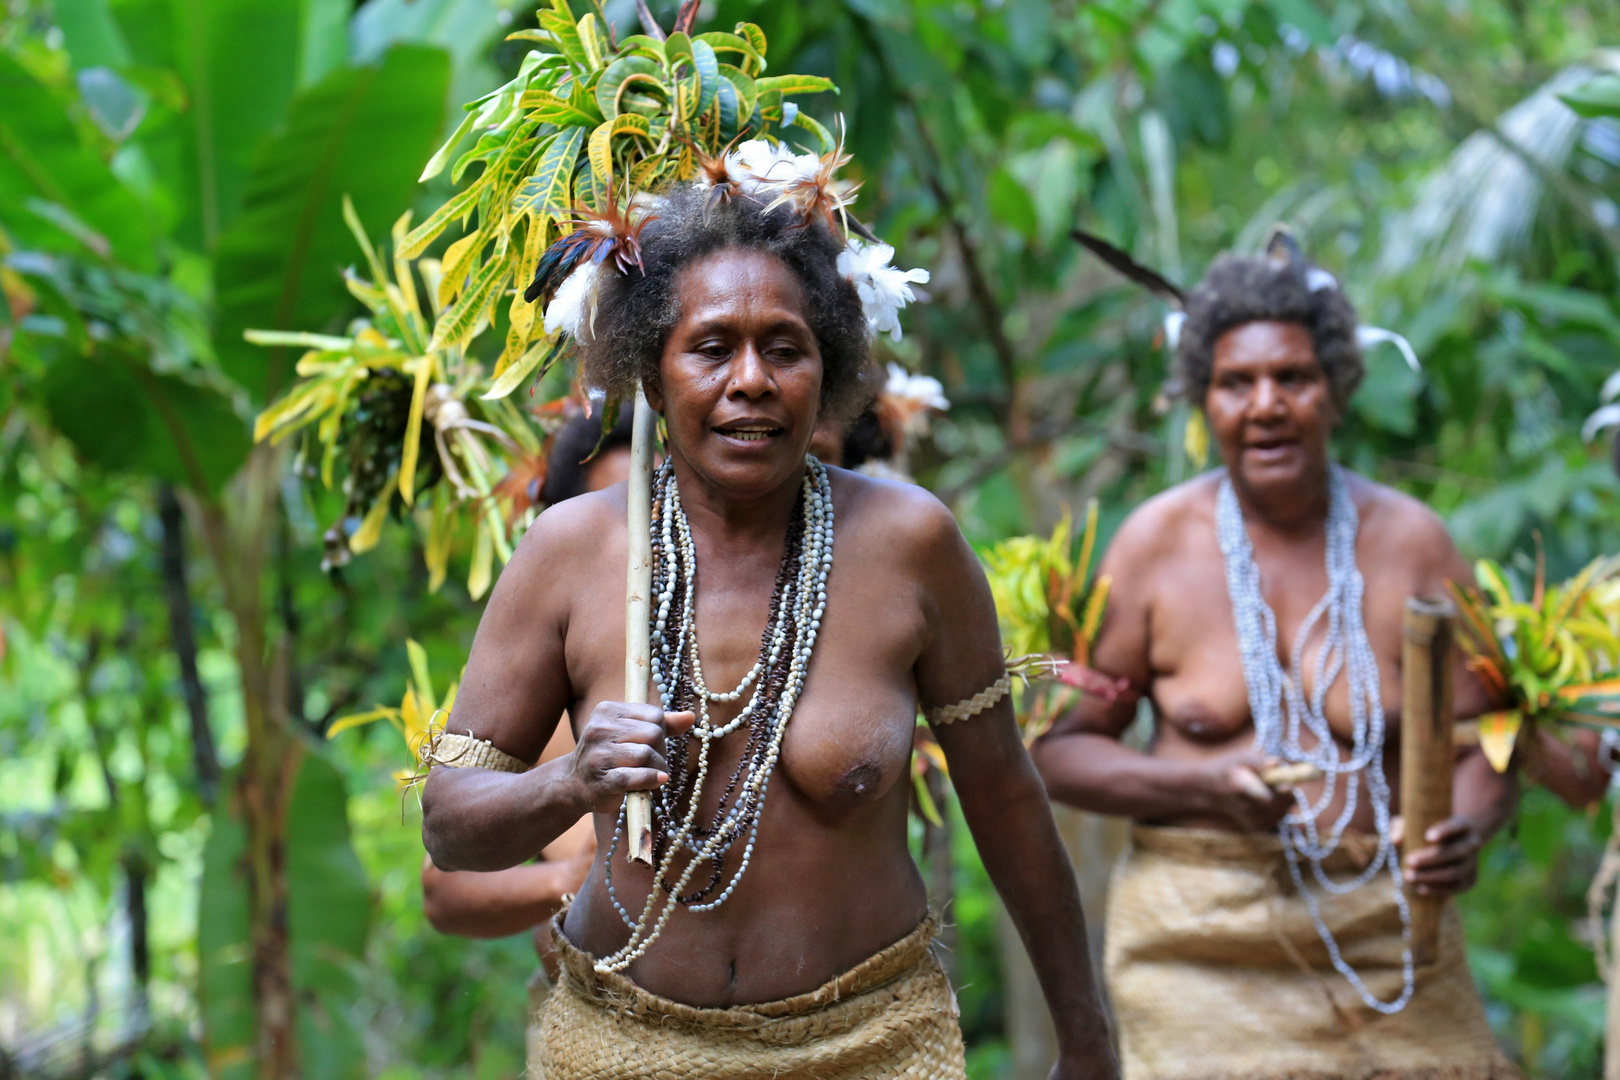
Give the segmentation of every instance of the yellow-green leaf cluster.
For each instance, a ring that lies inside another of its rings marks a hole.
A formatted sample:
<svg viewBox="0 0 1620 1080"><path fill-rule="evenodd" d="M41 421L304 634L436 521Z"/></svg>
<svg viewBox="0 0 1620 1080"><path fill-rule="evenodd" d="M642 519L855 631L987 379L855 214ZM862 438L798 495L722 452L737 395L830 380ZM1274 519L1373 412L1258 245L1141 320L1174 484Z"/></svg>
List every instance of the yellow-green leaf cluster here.
<svg viewBox="0 0 1620 1080"><path fill-rule="evenodd" d="M1016 536L993 545L981 555L996 604L1005 649L1015 656L1055 653L1084 665L1089 660L1089 648L1106 603L1108 580L1091 581L1091 564L1096 548L1098 509L1095 499L1088 504L1078 552L1074 551L1072 516L1066 511L1050 537Z"/></svg>
<svg viewBox="0 0 1620 1080"><path fill-rule="evenodd" d="M456 192L413 229L408 214L392 230L390 260L385 263L345 199L345 216L363 257L363 268L345 272L347 288L369 313L346 335L248 333L257 344L304 347L296 383L258 418L255 437L280 439L302 432L319 451L322 482L333 487L336 463L355 436L346 422L370 378L384 368L410 378L413 393L397 469L380 494L345 511L362 522L347 547L356 554L376 544L394 500L422 510L431 585L443 582L456 538L471 533L468 589L476 599L490 587L497 558L504 563L535 508L499 505L499 479L541 451L541 433L508 396L545 373L563 350L522 295L545 249L573 228L577 208L607 209L610 195L622 209L631 196L695 176L699 152L715 156L736 138L800 136L825 152L833 143L827 131L786 99L789 95L837 90L826 78L767 74L765 34L754 24L738 23L731 32L630 36L615 43L593 13L575 21L565 0L552 0L539 11L539 27L509 35L532 46L511 81L465 106L465 117L421 173L424 181L448 170ZM431 445L446 481L427 498L417 489L419 456ZM474 358L475 344L505 310L507 331L488 369ZM437 260L425 254L446 232L459 233Z"/></svg>
<svg viewBox="0 0 1620 1080"><path fill-rule="evenodd" d="M465 345L493 316L493 305L530 282L542 251L571 229L575 207L605 210L610 190L621 205L629 193L652 190L696 175L695 147L713 155L735 139L778 132L785 120L829 148L826 130L784 103L785 95L837 90L829 80L805 76L764 77L766 39L756 25L739 23L731 33L670 34L666 40L636 34L614 44L591 13L574 22L565 0L555 0L539 12L540 28L509 35L534 45L513 81L467 105L467 117L422 172L424 181L448 168L458 184L477 166L477 175L402 241L402 255L415 258L456 221L468 230L446 254L438 294L445 309L434 329L435 345ZM511 327L494 369L496 376L530 355L541 331L532 315L521 315L519 298L511 303ZM455 150L474 136L475 143L456 157Z"/></svg>
<svg viewBox="0 0 1620 1080"><path fill-rule="evenodd" d="M406 648L411 673L399 706L380 706L341 718L333 723L327 732L327 738L333 738L346 731L380 720L386 720L400 733L414 762L421 744L435 716L442 713L447 718L452 712L460 682L451 682L441 700L436 697L429 669L426 652L418 642L407 639ZM412 770L402 770L399 776L403 779L412 775Z"/></svg>
<svg viewBox="0 0 1620 1080"><path fill-rule="evenodd" d="M1567 582L1547 586L1540 565L1528 597L1517 591L1501 565L1482 559L1475 566L1477 587L1452 587L1465 630L1461 638L1471 668L1506 707L1482 720L1481 737L1494 766L1505 770L1520 728L1548 721L1620 727L1620 555L1596 560Z"/></svg>

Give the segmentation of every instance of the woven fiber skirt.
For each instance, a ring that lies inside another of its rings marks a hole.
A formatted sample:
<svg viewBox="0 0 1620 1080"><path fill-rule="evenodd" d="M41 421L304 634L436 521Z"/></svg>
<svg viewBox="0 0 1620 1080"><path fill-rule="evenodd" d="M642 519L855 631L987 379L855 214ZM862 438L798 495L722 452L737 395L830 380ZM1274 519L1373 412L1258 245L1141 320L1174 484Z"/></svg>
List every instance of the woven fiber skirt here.
<svg viewBox="0 0 1620 1080"><path fill-rule="evenodd" d="M561 932L561 914L551 926L561 960L561 978L537 1018L540 1032L530 1080L763 1080L965 1080L964 1052L953 991L931 948L937 925L931 916L907 936L814 991L778 1001L725 1008L695 1008L649 993L621 974L597 974L593 958L568 942Z"/></svg>
<svg viewBox="0 0 1620 1080"><path fill-rule="evenodd" d="M1460 920L1453 905L1445 911L1437 962L1417 968L1415 994L1403 1011L1389 1017L1369 1008L1333 968L1303 900L1292 885L1279 841L1274 836L1138 826L1112 879L1106 929L1106 973L1123 1051L1124 1080L1518 1080L1519 1074L1497 1047L1466 964ZM1318 894L1323 917L1348 961L1379 1000L1392 1002L1403 989L1401 928L1389 878L1384 875L1344 897ZM1370 837L1349 837L1327 868L1340 881L1368 864L1375 850Z"/></svg>

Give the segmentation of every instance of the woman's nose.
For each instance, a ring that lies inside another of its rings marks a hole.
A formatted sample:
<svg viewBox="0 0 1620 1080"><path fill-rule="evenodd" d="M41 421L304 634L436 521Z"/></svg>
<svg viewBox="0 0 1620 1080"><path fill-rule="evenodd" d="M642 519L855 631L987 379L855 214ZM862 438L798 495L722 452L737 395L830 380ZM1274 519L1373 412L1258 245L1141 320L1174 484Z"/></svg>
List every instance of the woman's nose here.
<svg viewBox="0 0 1620 1080"><path fill-rule="evenodd" d="M752 399L767 395L774 390L774 381L769 367L752 342L747 342L736 352L730 365L727 393Z"/></svg>
<svg viewBox="0 0 1620 1080"><path fill-rule="evenodd" d="M1279 412L1282 404L1282 396L1274 379L1263 377L1257 380L1251 403L1253 412L1263 416Z"/></svg>

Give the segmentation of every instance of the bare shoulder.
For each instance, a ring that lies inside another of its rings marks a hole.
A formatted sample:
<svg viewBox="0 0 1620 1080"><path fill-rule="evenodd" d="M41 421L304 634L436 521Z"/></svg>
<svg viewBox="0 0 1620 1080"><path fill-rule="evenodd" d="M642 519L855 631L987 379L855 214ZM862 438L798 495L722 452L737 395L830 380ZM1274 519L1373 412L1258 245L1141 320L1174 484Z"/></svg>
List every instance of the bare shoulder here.
<svg viewBox="0 0 1620 1080"><path fill-rule="evenodd" d="M608 550L621 550L626 522L626 485L621 483L599 491L582 495L551 506L540 514L521 539L511 561L501 575L502 583L510 579L526 593L548 582L574 580L566 576L572 571L584 571L596 564Z"/></svg>
<svg viewBox="0 0 1620 1080"><path fill-rule="evenodd" d="M920 553L946 546L965 545L955 518L947 506L934 494L915 484L870 476L840 468L828 467L835 508L841 525L847 525L849 536L880 538L897 553Z"/></svg>
<svg viewBox="0 0 1620 1080"><path fill-rule="evenodd" d="M1347 470L1345 474L1356 506L1362 530L1379 541L1407 547L1415 546L1449 552L1454 546L1443 520L1422 501L1412 496Z"/></svg>
<svg viewBox="0 0 1620 1080"><path fill-rule="evenodd" d="M1186 545L1202 533L1213 529L1216 501L1221 473L1215 472L1202 475L1174 486L1142 503L1128 515L1114 535L1105 559L1112 568L1146 568L1162 560L1177 557Z"/></svg>
<svg viewBox="0 0 1620 1080"><path fill-rule="evenodd" d="M1459 552L1442 519L1419 499L1361 476L1346 472L1347 478L1360 520L1357 543L1360 560L1364 566L1381 566L1403 578L1410 578L1414 589L1436 589L1444 579L1469 580L1471 576L1467 563Z"/></svg>

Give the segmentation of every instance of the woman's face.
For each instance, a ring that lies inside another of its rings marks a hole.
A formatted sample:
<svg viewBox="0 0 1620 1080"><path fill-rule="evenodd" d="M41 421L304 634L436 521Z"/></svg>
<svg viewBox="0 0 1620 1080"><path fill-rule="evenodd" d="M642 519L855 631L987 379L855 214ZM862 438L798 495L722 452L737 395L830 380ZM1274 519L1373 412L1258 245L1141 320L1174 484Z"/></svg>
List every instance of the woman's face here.
<svg viewBox="0 0 1620 1080"><path fill-rule="evenodd" d="M823 370L816 339L805 318L803 288L788 267L772 254L751 250L725 249L688 264L677 283L681 316L665 343L658 386L648 388L649 402L665 416L672 452L708 483L742 497L763 495L795 479L816 425Z"/></svg>
<svg viewBox="0 0 1620 1080"><path fill-rule="evenodd" d="M1213 437L1234 480L1252 489L1283 488L1318 477L1325 468L1329 438L1338 418L1326 374L1316 359L1313 339L1306 327L1292 322L1256 321L1236 326L1215 341L1211 379L1204 405Z"/></svg>

